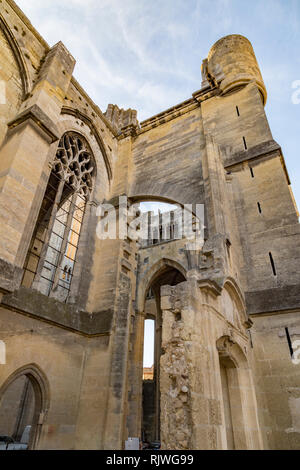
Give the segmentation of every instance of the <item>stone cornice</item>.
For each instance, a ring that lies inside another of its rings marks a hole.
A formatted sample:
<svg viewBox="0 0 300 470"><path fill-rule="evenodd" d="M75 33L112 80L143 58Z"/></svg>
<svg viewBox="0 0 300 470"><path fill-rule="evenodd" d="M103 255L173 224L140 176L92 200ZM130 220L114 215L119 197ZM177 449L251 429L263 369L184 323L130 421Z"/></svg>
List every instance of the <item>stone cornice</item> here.
<svg viewBox="0 0 300 470"><path fill-rule="evenodd" d="M8 123L8 128L13 129L26 122L31 120L33 122L46 134L52 143L58 140L60 135L58 130L56 126L53 122L44 112L39 106L35 104L29 108L20 113L18 116Z"/></svg>
<svg viewBox="0 0 300 470"><path fill-rule="evenodd" d="M258 315L267 313L291 310L297 309L300 310L300 284L296 285L291 285L282 287L278 287L271 289L267 289L259 291L247 292L245 294L248 315Z"/></svg>
<svg viewBox="0 0 300 470"><path fill-rule="evenodd" d="M215 281L209 280L198 280L197 283L200 289L203 289L208 290L216 296L216 297L221 295L222 291L222 287L218 285Z"/></svg>
<svg viewBox="0 0 300 470"><path fill-rule="evenodd" d="M79 83L73 76L71 79L71 83L76 89L79 93L88 103L96 114L101 118L103 122L107 127L113 135L115 137L119 136L118 135L117 131L115 129L108 120L102 112L100 108L98 107L84 90Z"/></svg>
<svg viewBox="0 0 300 470"><path fill-rule="evenodd" d="M98 312L87 312L79 310L76 305L63 303L53 298L47 297L32 289L22 288L12 293L3 296L2 300L1 307L21 314L56 326L65 329L72 331L78 334L90 337L101 336L110 336L112 329L113 312L109 310Z"/></svg>
<svg viewBox="0 0 300 470"><path fill-rule="evenodd" d="M23 273L23 269L11 264L4 260L0 258L0 292L1 292L6 294L15 290L19 288L22 279Z"/></svg>
<svg viewBox="0 0 300 470"><path fill-rule="evenodd" d="M191 98L172 107L140 123L140 128L138 131L138 135L148 131L163 124L187 113L195 109L199 108L202 102L218 94L219 90L216 88L207 87L195 92Z"/></svg>
<svg viewBox="0 0 300 470"><path fill-rule="evenodd" d="M232 168L245 162L250 162L254 164L263 157L276 157L280 156L282 166L285 173L288 185L291 184L288 172L286 166L285 162L280 145L274 140L270 140L257 145L252 147L247 150L237 152L224 162L224 169L229 170Z"/></svg>

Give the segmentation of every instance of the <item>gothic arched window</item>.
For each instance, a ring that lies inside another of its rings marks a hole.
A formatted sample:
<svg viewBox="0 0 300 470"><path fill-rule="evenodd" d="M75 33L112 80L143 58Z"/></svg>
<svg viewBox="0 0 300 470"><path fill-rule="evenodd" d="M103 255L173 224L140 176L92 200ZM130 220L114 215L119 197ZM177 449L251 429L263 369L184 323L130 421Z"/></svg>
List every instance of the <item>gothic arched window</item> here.
<svg viewBox="0 0 300 470"><path fill-rule="evenodd" d="M44 294L58 299L65 302L68 297L74 271L79 240L86 203L91 193L95 168L93 156L88 144L84 138L78 134L71 132L64 135L60 140L50 176L25 264L23 286L32 287Z"/></svg>

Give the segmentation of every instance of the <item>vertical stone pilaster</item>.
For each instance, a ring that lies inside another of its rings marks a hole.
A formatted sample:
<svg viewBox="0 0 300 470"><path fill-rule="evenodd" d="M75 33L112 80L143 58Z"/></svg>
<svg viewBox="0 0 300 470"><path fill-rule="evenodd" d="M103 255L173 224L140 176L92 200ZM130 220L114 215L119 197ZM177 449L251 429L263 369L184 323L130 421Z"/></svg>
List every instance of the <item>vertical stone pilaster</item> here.
<svg viewBox="0 0 300 470"><path fill-rule="evenodd" d="M185 315L183 310L190 315L192 322L193 312L188 308L189 302L187 299L188 289L187 282L175 288L168 286L161 287L162 331L162 354L160 364L161 417L161 434L162 448L169 450L186 450L191 449L193 429L192 424L191 401L191 379L193 374L191 332L188 325L185 321ZM185 299L184 306L181 299Z"/></svg>
<svg viewBox="0 0 300 470"><path fill-rule="evenodd" d="M43 191L47 181L47 162L51 145L60 137L56 125L58 121L66 92L69 86L75 63L74 59L65 48L62 43L59 43L49 51L41 68L34 89L26 101L21 106L19 115L8 125L8 131L0 151L0 201L2 222L0 233L0 257L8 263L22 268L34 227L34 222L38 213Z"/></svg>
<svg viewBox="0 0 300 470"><path fill-rule="evenodd" d="M103 444L103 448L110 450L123 448L124 442L128 436L128 425L127 418L129 411L128 396L128 392L132 384L128 381L129 365L129 356L131 348L130 339L133 326L133 303L135 296L136 242L128 238L125 240L110 240L110 254L112 262L107 264L108 276L112 270L114 274L112 280L113 284L111 286L113 294L110 300L109 309L113 317L113 328L111 338L110 386L108 393L105 433ZM119 220L120 213L119 211L120 207L117 205L117 220Z"/></svg>
<svg viewBox="0 0 300 470"><path fill-rule="evenodd" d="M136 312L133 318L133 323L131 350L129 358L128 381L129 383L128 406L127 425L129 437L141 437L142 409L142 399L143 391L142 387L143 379L142 381L143 373L143 351L144 333L145 315L144 313Z"/></svg>
<svg viewBox="0 0 300 470"><path fill-rule="evenodd" d="M125 421L127 401L127 373L130 326L130 308L131 294L130 296L131 286L130 279L124 274L120 272L118 294L116 302L115 314L114 330L112 335L110 377L110 386L108 392L107 414L106 417L105 436L103 444L105 450L122 450L125 437Z"/></svg>

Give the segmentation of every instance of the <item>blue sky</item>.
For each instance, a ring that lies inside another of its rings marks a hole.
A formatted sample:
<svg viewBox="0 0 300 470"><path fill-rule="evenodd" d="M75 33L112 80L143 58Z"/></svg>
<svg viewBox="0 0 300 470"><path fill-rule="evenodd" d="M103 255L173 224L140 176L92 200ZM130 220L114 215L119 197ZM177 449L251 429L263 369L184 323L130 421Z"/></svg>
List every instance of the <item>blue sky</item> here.
<svg viewBox="0 0 300 470"><path fill-rule="evenodd" d="M300 79L300 0L294 0L174 0L42 0L16 0L19 6L50 45L62 40L76 59L77 63L74 75L99 107L105 112L108 103L116 103L120 107L137 109L140 121L184 100L201 87L201 61L206 57L211 46L222 36L234 33L244 34L252 42L268 91L268 101L266 109L274 139L282 146L297 203L300 208L300 181L299 128L300 106L292 103L293 82Z"/></svg>
<svg viewBox="0 0 300 470"><path fill-rule="evenodd" d="M153 320L145 320L144 331L144 362L143 360L144 367L152 367L152 366L154 362L154 326L155 324Z"/></svg>

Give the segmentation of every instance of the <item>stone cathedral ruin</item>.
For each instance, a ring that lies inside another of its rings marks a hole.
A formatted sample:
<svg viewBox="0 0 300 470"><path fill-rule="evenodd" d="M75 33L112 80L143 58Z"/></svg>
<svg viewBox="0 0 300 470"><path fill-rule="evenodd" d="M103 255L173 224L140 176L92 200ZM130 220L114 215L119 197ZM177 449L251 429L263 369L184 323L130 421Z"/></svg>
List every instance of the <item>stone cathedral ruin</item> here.
<svg viewBox="0 0 300 470"><path fill-rule="evenodd" d="M265 112L267 92L251 43L244 37L236 34L219 39L212 47L202 65L202 82L190 98L144 121L137 121L137 112L112 105L103 113L72 76L76 60L61 42L50 47L12 0L0 1L0 218L0 436L9 436L20 445L26 431L28 449L123 449L129 437L161 442L162 449L300 449L300 441L300 299L300 224L281 147L274 141ZM130 237L103 240L97 236L98 206L104 203L114 207L117 221L120 215L120 196L126 197L129 205L151 200L177 206L202 204L205 209L204 239L201 248L190 249L186 239L174 236L176 223L170 221L172 236L166 242L159 231L144 245ZM144 323L149 318L155 322L154 368L143 381Z"/></svg>

